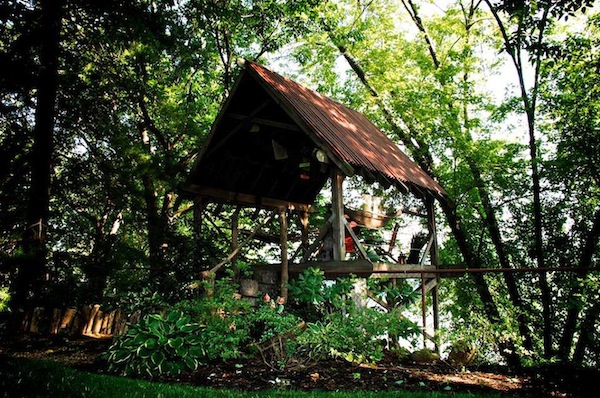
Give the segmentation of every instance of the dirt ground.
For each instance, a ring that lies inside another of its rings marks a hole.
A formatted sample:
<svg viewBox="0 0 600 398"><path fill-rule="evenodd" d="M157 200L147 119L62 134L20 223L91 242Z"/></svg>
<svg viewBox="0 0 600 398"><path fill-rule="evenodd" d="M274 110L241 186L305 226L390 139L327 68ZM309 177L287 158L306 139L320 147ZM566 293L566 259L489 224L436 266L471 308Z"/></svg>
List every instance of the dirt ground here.
<svg viewBox="0 0 600 398"><path fill-rule="evenodd" d="M391 391L395 390L467 392L498 392L505 396L562 397L597 397L597 392L592 392L599 379L600 371L576 369L556 366L524 370L518 373L510 372L502 368L487 369L475 366L468 369L457 369L445 363L427 364L402 363L390 356L376 366L355 365L342 360L325 362L310 366L295 366L286 371L273 370L260 359L243 359L203 366L194 372L188 372L176 377L166 378L162 381L200 386L250 391L269 389L291 389L307 391ZM17 357L24 357L55 361L84 371L106 373L106 365L100 356L112 342L108 339L23 336L15 338L0 335L0 354Z"/></svg>

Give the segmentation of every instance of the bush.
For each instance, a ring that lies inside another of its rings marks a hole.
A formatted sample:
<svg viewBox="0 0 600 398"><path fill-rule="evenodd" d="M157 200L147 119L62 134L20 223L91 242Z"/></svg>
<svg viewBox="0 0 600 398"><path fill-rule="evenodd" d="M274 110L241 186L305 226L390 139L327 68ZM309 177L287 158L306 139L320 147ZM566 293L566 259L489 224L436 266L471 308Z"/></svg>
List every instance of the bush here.
<svg viewBox="0 0 600 398"><path fill-rule="evenodd" d="M325 283L323 271L317 268L309 267L300 275L297 280L292 280L290 284L290 306L292 311L308 322L316 321L323 318L323 316L337 312L353 304L349 294L352 289L353 283L353 278L339 278L333 283Z"/></svg>
<svg viewBox="0 0 600 398"><path fill-rule="evenodd" d="M262 303L257 307L253 307L249 301L241 298L238 292L238 285L227 279L222 279L215 282L213 296L206 296L191 300L183 301L175 305L174 309L181 311L188 315L196 322L204 326L201 336L206 360L226 360L241 357L246 347L255 343L260 344L278 335L286 333L297 325L301 321L296 316L284 313L282 305L278 305L272 300L266 303Z"/></svg>
<svg viewBox="0 0 600 398"><path fill-rule="evenodd" d="M190 316L193 321L203 325L203 330L201 334L204 350L205 360L226 360L240 357L242 353L242 348L248 343L250 338L248 325L244 318L253 311L250 301L242 299L238 291L238 285L229 279L216 280L212 296L204 296L196 299L183 301L176 304L172 307Z"/></svg>
<svg viewBox="0 0 600 398"><path fill-rule="evenodd" d="M385 345L382 340L387 337L396 342L401 338L410 338L418 333L418 327L400 314L398 308L391 306L384 313L372 308L357 308L349 294L352 288L353 280L349 278L340 278L333 284L324 283L323 272L314 268L308 268L292 285L290 291L300 313L315 317L319 319L308 324L307 330L298 337L296 350L299 354L317 361L327 358L342 358L351 362L376 362L382 359ZM398 301L403 292L387 290L374 291L390 300Z"/></svg>
<svg viewBox="0 0 600 398"><path fill-rule="evenodd" d="M350 362L361 363L375 363L382 359L385 346L382 340L387 330L386 326L390 323L388 314L381 313L371 308L355 309L346 315L339 313L331 314L322 321L309 324L307 330L299 336L297 349L299 354L307 356L317 361L327 358L341 358Z"/></svg>
<svg viewBox="0 0 600 398"><path fill-rule="evenodd" d="M137 324L132 326L127 334L119 337L109 348L106 355L110 371L126 376L148 376L153 377L164 374L169 375L176 375L185 369L196 370L205 354L205 349L203 340L200 334L203 328L197 323L191 322L191 318L179 311L172 311L165 317L156 313L145 317Z"/></svg>
<svg viewBox="0 0 600 398"><path fill-rule="evenodd" d="M280 335L284 334L295 328L302 320L294 315L281 312L271 303L263 303L250 314L246 318L246 324L250 331L253 342L260 344Z"/></svg>

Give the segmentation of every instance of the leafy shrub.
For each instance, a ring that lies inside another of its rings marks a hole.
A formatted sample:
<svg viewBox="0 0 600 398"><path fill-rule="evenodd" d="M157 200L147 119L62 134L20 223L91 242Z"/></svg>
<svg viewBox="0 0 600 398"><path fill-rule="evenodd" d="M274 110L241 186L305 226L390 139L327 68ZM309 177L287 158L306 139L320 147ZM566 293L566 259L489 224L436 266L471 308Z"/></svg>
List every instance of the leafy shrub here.
<svg viewBox="0 0 600 398"><path fill-rule="evenodd" d="M349 295L353 285L353 280L350 278L339 278L333 283L326 283L324 279L324 274L322 270L313 267L309 267L295 280L291 281L289 290L290 294L290 304L291 310L308 322L316 321L327 315L353 305Z"/></svg>
<svg viewBox="0 0 600 398"><path fill-rule="evenodd" d="M381 325L386 323L386 315L369 308L364 308L345 315L337 313L327 316L324 321L309 324L306 332L300 335L298 339L298 352L317 361L327 358L341 358L351 362L362 363L367 362L372 363L377 362L383 358L384 345L381 340L386 329L380 329Z"/></svg>
<svg viewBox="0 0 600 398"><path fill-rule="evenodd" d="M276 336L283 335L296 327L302 321L296 315L279 312L275 306L270 305L270 303L264 303L258 307L245 318L247 326L250 330L253 342L260 343L266 342Z"/></svg>
<svg viewBox="0 0 600 398"><path fill-rule="evenodd" d="M190 316L193 321L203 325L203 330L201 334L204 350L205 360L226 360L241 357L242 349L249 341L249 328L244 318L253 310L250 302L242 299L238 291L239 285L226 278L215 282L212 295L184 301L175 304L173 308Z"/></svg>
<svg viewBox="0 0 600 398"><path fill-rule="evenodd" d="M203 328L197 323L191 322L191 318L179 311L172 311L166 317L156 314L146 316L137 324L132 326L126 334L118 338L109 348L106 355L110 371L126 376L148 376L153 377L164 374L175 375L186 369L195 370L204 356L205 348L200 333Z"/></svg>
<svg viewBox="0 0 600 398"><path fill-rule="evenodd" d="M255 307L247 300L242 299L238 292L238 285L229 279L225 278L215 282L212 296L206 296L177 303L174 308L188 315L196 322L204 326L201 336L206 360L226 360L241 357L244 353L245 348L255 343L260 344L278 335L286 333L297 325L300 321L298 317L283 312L283 307L272 300Z"/></svg>
<svg viewBox="0 0 600 398"><path fill-rule="evenodd" d="M372 308L357 308L350 295L354 280L350 278L339 278L333 283L325 283L323 272L314 268L308 268L291 285L290 292L302 315L309 315L305 319L310 320L306 331L297 338L297 351L299 355L306 356L318 361L327 358L341 358L353 362L376 362L382 359L385 346L381 340L388 337L397 344L399 338L409 339L417 334L419 329L415 324L401 315L398 305L410 302L412 290L394 288L390 285L374 285L371 297L379 297L383 300L389 300L390 306L381 305L387 310L382 312Z"/></svg>

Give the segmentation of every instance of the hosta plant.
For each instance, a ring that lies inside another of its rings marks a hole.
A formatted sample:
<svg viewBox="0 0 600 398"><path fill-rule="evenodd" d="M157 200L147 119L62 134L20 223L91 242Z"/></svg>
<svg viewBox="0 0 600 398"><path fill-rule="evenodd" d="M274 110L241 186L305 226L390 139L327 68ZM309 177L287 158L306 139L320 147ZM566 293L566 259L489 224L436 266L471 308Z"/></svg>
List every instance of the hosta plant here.
<svg viewBox="0 0 600 398"><path fill-rule="evenodd" d="M179 311L172 311L166 317L158 314L149 315L145 317L138 323L132 326L126 334L118 338L109 348L106 355L110 371L126 376L144 376L155 377L161 375L176 375L185 369L196 370L205 354L200 333L203 327L197 323L191 322L191 318Z"/></svg>

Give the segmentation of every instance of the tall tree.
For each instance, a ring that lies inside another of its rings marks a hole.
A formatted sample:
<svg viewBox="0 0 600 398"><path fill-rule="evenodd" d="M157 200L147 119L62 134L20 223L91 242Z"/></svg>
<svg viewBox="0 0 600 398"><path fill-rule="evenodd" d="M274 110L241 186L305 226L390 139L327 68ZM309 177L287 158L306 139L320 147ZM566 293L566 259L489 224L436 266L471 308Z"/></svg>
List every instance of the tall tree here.
<svg viewBox="0 0 600 398"><path fill-rule="evenodd" d="M600 205L598 201L600 182L599 158L600 144L597 117L600 101L599 90L600 76L596 67L600 42L598 16L591 18L584 31L568 35L566 39L559 42L549 43L548 52L552 55L543 64L544 83L541 88L541 111L554 122L548 126L550 138L555 145L555 152L546 166L553 190L562 192L563 199L555 205L563 216L568 218L573 226L567 229L560 225L551 235L565 236L566 246L561 248L581 270L570 280L564 281L568 294L565 298L566 304L566 314L558 348L558 355L563 360L568 360L573 352L576 331L580 331L580 341L590 341L591 327L598 312L591 303L595 300L594 291L597 287L589 271L598 261L598 242L600 231ZM578 344L573 359L581 362L586 343ZM585 312L584 319L579 319Z"/></svg>
<svg viewBox="0 0 600 398"><path fill-rule="evenodd" d="M502 1L496 2L485 0L497 24L504 42L504 50L509 56L516 72L523 110L526 116L529 145L533 200L534 257L539 269L547 265L545 254L540 167L541 161L537 123L539 93L541 81L541 69L550 28L555 21L586 6L590 6L593 2L585 0L567 1ZM544 355L547 359L553 355L553 314L551 292L546 272L539 272L539 282L543 312L543 331ZM528 73L530 67L533 73Z"/></svg>
<svg viewBox="0 0 600 398"><path fill-rule="evenodd" d="M23 235L23 247L25 259L19 268L12 299L12 305L18 308L24 305L31 295L34 300L39 300L46 263L47 249L46 245L48 228L52 166L52 158L54 146L54 134L56 97L58 81L58 61L59 63L62 1L42 0L40 4L40 33L41 37L39 58L40 62L38 79L35 118L35 126L33 132L33 145L30 157L31 181L26 220L27 225Z"/></svg>

